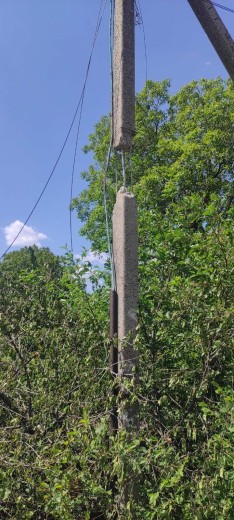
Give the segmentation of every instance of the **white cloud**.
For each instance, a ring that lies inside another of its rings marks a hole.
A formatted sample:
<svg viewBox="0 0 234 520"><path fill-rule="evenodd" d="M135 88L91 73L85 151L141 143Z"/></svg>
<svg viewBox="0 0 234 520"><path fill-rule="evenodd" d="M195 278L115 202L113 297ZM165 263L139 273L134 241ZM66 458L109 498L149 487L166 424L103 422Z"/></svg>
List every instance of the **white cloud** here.
<svg viewBox="0 0 234 520"><path fill-rule="evenodd" d="M99 253L88 250L86 255L83 257L79 254L75 255L75 258L79 259L85 262L85 261L89 261L91 264L95 264L104 265L108 258L108 254L104 253L99 254Z"/></svg>
<svg viewBox="0 0 234 520"><path fill-rule="evenodd" d="M209 62L208 60L205 64L206 66L210 66L211 64L210 60Z"/></svg>
<svg viewBox="0 0 234 520"><path fill-rule="evenodd" d="M103 253L99 254L94 252L90 250L89 250L87 254L84 259L87 261L89 261L91 263L95 263L99 264L104 265L108 258L108 255L105 253Z"/></svg>
<svg viewBox="0 0 234 520"><path fill-rule="evenodd" d="M40 241L47 239L46 235L37 231L31 227L26 225L14 243L14 246L27 246L36 245L40 248ZM3 229L5 236L6 242L8 246L10 245L19 232L23 225L23 222L16 220L9 225L4 228Z"/></svg>

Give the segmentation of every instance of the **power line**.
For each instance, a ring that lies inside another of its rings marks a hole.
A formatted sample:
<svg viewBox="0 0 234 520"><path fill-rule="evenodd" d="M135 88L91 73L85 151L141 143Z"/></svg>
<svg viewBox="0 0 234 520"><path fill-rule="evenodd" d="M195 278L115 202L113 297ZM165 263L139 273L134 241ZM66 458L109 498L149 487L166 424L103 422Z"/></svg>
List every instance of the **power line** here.
<svg viewBox="0 0 234 520"><path fill-rule="evenodd" d="M114 291L116 285L115 280L115 274L113 256L111 244L110 232L109 225L109 219L107 203L107 178L109 170L110 165L111 153L113 141L113 35L114 13L114 4L113 0L110 0L110 12L109 35L110 63L111 89L111 113L110 120L111 118L110 131L110 139L105 168L104 172L103 189L104 203L105 221L108 251L111 267L111 280L112 288Z"/></svg>
<svg viewBox="0 0 234 520"><path fill-rule="evenodd" d="M83 88L81 99L81 106L76 137L75 148L74 152L72 170L71 181L70 194L69 215L69 220L70 240L70 248L73 253L73 240L72 219L72 210L71 206L73 198L73 194L74 176L76 160L78 144L80 130L80 126L82 114L84 97L84 90Z"/></svg>
<svg viewBox="0 0 234 520"><path fill-rule="evenodd" d="M115 275L114 268L113 255L111 246L111 242L109 224L109 218L107 204L107 177L109 169L110 163L111 154L112 142L112 134L111 137L108 151L106 165L104 175L104 205L105 219L106 231L108 248L108 252L110 260L111 268L112 289L115 289Z"/></svg>
<svg viewBox="0 0 234 520"><path fill-rule="evenodd" d="M84 100L87 82L89 72L91 64L93 54L96 42L100 27L103 17L107 2L107 0L101 0L101 1L94 37L92 45L90 57L89 59L85 77L84 85L82 90L80 108L80 113L78 122L76 138L74 154L73 160L71 180L70 199L70 220L69 224L70 230L70 241L71 251L73 251L73 242L72 219L72 206L71 208L73 197L73 193L74 177L76 161L77 152L80 130L83 107ZM104 8L103 6L104 3Z"/></svg>
<svg viewBox="0 0 234 520"><path fill-rule="evenodd" d="M48 178L39 196L24 223L10 244L1 256L0 260L6 255L16 241L19 236L27 224L33 214L46 190L47 187L56 169L64 150L70 135L76 119L80 106L82 111L84 95L86 87L89 71L94 50L99 30L104 13L105 7L101 15L100 15L104 1L106 6L107 0L102 0L101 1L101 5L99 10L98 19L95 31L94 37L87 68L83 87L81 95L68 131L60 151L54 165ZM77 134L79 135L79 124ZM78 143L78 137L77 140Z"/></svg>
<svg viewBox="0 0 234 520"><path fill-rule="evenodd" d="M232 13L233 15L234 13L234 9L228 7L221 4L215 2L211 2L213 6L224 10ZM207 0L202 0L205 2L207 2Z"/></svg>

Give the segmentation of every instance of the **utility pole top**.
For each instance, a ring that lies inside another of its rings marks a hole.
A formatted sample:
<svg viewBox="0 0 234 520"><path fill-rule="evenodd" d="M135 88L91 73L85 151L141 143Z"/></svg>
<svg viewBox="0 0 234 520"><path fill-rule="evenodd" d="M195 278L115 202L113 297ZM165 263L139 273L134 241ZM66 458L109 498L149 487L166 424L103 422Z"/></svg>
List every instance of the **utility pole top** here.
<svg viewBox="0 0 234 520"><path fill-rule="evenodd" d="M122 150L127 150L131 149L132 143L132 138L135 133L135 0L115 0L114 29L114 49L113 72L113 145L115 149Z"/></svg>
<svg viewBox="0 0 234 520"><path fill-rule="evenodd" d="M231 78L234 82L234 43L233 39L224 24L218 13L210 0L188 0L189 3L200 23L206 33L218 55Z"/></svg>

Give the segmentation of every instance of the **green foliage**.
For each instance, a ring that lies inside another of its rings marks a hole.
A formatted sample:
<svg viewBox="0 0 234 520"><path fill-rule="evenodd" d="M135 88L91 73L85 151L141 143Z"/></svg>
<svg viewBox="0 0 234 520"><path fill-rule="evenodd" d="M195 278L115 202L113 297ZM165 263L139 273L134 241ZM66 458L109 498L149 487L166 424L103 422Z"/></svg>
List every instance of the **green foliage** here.
<svg viewBox="0 0 234 520"><path fill-rule="evenodd" d="M169 82L156 83L149 81L137 98L136 109L137 130L131 160L133 166L134 188L139 208L139 281L140 287L139 320L136 342L140 355L137 388L128 387L130 398L140 402L140 429L130 440L125 431L114 437L109 430L109 418L113 405L113 382L108 371L108 288L97 285L98 275L94 275L94 292L88 295L84 288L83 276L88 266L75 262L68 254L61 260L44 250L35 250L37 264L28 249L7 256L0 266L0 397L1 409L0 424L2 436L0 451L0 517L18 520L22 518L80 520L99 518L127 520L224 520L233 520L234 467L233 462L234 403L233 378L234 374L233 313L234 289L233 208L234 123L234 86L219 79L190 83L174 96L169 96ZM92 240L93 249L106 252L105 221L103 202L103 173L109 140L109 119L105 117L98 124L84 151L93 153L93 165L83 174L88 188L72 202L84 224L83 233ZM111 159L108 181L108 206L110 216L115 200L115 177L121 187L121 160L116 153ZM121 510L121 492L126 483L125 465L138 478L139 498L135 504L133 499ZM129 160L127 167L129 185L131 168Z"/></svg>
<svg viewBox="0 0 234 520"><path fill-rule="evenodd" d="M101 396L108 393L110 377L106 369L107 361L107 340L103 331L107 317L105 290L90 296L84 291L83 269L67 255L63 261L50 254L46 269L30 266L26 261L31 252L26 249L9 255L0 267L1 297L0 345L1 355L0 375L1 387L0 392L1 410L0 420L2 435L0 454L1 475L0 494L0 516L13 519L30 518L58 518L71 519L76 514L81 516L95 504L97 493L101 491L105 499L106 492L104 483L93 485L94 461L98 448L91 439L95 433L96 424L102 414ZM47 256L47 251L37 250L38 263ZM52 268L55 264L58 268L56 277ZM98 298L98 316L95 308ZM90 493L94 487L93 498ZM101 379L100 385L94 385ZM14 266L14 271L8 268Z"/></svg>

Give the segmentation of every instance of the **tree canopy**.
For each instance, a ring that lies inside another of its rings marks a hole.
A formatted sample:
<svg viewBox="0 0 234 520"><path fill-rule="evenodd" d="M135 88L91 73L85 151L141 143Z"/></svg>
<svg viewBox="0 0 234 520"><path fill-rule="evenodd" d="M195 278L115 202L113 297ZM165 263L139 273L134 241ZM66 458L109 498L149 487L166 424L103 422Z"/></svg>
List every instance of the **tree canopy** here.
<svg viewBox="0 0 234 520"><path fill-rule="evenodd" d="M140 298L136 343L140 356L138 384L135 389L127 389L140 406L140 430L130 443L123 431L115 438L108 425L113 403L113 382L108 369L108 283L98 287L89 295L85 290L80 265L68 254L58 260L46 250L27 249L8 255L0 265L0 347L1 355L0 376L1 428L3 441L0 450L0 511L3 518L85 520L97 518L131 520L143 519L204 520L233 519L233 464L233 404L234 346L233 342L234 260L233 240L234 90L232 83L216 79L190 83L171 97L169 81L158 83L148 81L136 100L136 132L132 153L127 162L128 185L132 183L139 210L139 276ZM92 153L93 163L83 176L88 186L72 203L83 224L82 233L91 240L93 249L101 253L107 251L103 197L103 176L110 136L110 118L104 116L96 126L84 151ZM124 485L123 460L128 461L139 480L139 501L129 501L125 512L120 509L121 490ZM121 161L117 152L111 158L107 182L109 218L115 201L116 188L121 186Z"/></svg>

